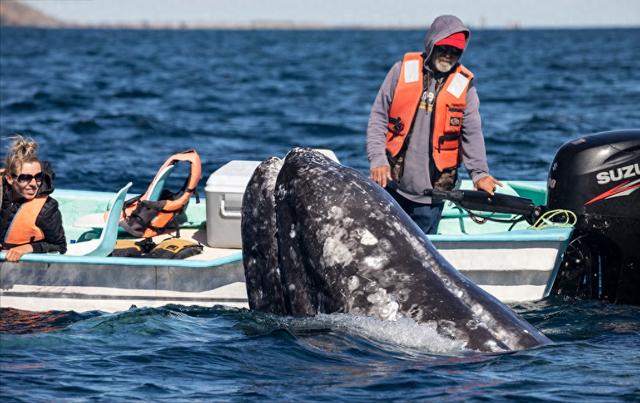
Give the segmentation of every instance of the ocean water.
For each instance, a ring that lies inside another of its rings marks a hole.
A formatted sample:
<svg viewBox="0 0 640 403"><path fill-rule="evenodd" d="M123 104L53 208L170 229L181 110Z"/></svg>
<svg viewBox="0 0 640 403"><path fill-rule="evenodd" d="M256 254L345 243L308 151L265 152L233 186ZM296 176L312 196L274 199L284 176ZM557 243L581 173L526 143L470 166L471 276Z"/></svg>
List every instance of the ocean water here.
<svg viewBox="0 0 640 403"><path fill-rule="evenodd" d="M280 318L238 309L171 306L159 309L134 309L116 314L61 312L33 313L0 309L0 400L5 401L148 401L417 400L640 401L640 308L592 302L553 299L512 307L555 342L546 347L500 355L483 355L468 351L414 323L385 323L341 314L302 319ZM217 31L41 30L1 28L0 35L0 152L5 153L10 133L18 132L35 138L41 146L41 156L54 162L57 187L114 191L132 179L134 192L142 192L164 160L174 152L196 147L202 158L204 177L231 159L259 160L284 154L293 146L332 148L343 162L366 173L365 134L369 108L389 67L407 51L421 50L423 31ZM640 127L640 29L473 31L470 47L461 60L475 73L490 167L496 178L544 180L557 147L572 138L599 131Z"/></svg>

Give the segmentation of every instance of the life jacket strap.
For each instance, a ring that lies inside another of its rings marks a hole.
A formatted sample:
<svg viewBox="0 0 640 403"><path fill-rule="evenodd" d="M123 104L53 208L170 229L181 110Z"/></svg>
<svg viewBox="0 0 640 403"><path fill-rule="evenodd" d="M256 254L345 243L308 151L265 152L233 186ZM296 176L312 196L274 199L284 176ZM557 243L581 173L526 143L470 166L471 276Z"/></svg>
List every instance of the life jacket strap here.
<svg viewBox="0 0 640 403"><path fill-rule="evenodd" d="M460 134L443 134L438 140L438 151L441 151L441 146L447 141L454 141L459 139L460 138Z"/></svg>
<svg viewBox="0 0 640 403"><path fill-rule="evenodd" d="M390 116L388 120L389 120L389 123L393 125L390 129L394 136L398 136L401 133L405 126L400 117L395 118Z"/></svg>

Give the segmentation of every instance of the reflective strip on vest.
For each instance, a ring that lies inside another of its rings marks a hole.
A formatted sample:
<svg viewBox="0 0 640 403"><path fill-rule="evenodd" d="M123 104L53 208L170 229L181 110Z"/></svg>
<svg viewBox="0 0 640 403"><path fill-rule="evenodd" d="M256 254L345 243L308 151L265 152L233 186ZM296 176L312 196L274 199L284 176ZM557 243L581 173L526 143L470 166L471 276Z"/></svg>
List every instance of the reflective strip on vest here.
<svg viewBox="0 0 640 403"><path fill-rule="evenodd" d="M458 166L459 160L459 147L463 116L466 108L466 96L473 74L462 65L458 65L456 69L448 75L447 79L436 97L433 120L432 149L432 156L435 164L439 171ZM389 113L390 120L388 127L386 146L388 152L395 157L401 150L407 135L411 130L423 90L422 69L424 61L421 53L417 52L405 53L398 83L395 90ZM417 66L418 73L414 72Z"/></svg>
<svg viewBox="0 0 640 403"><path fill-rule="evenodd" d="M8 228L7 233L3 242L4 245L22 245L44 240L45 238L43 231L36 225L36 220L49 196L44 195L35 198L22 204L13 218Z"/></svg>

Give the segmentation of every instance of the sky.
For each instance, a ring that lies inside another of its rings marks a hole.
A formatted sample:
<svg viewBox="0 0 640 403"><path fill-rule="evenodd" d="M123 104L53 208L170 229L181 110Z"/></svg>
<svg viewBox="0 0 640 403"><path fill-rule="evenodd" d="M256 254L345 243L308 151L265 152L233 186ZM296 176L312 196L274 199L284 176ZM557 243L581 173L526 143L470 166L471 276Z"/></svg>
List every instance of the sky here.
<svg viewBox="0 0 640 403"><path fill-rule="evenodd" d="M84 23L138 23L143 21L153 23L206 23L245 24L255 22L292 22L301 24L312 23L334 25L360 25L409 26L416 27L428 25L437 15L452 14L459 16L466 24L478 27L510 27L517 25L524 27L590 27L605 26L610 27L627 26L640 27L640 0L456 0L447 2L428 0L24 0L29 4L54 17L65 20Z"/></svg>

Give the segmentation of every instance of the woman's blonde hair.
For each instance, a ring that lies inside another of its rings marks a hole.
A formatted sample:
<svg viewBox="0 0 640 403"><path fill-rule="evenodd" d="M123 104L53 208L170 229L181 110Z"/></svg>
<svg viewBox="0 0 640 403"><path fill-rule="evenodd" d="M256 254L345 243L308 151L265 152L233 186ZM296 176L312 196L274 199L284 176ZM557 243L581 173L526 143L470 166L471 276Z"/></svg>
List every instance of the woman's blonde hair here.
<svg viewBox="0 0 640 403"><path fill-rule="evenodd" d="M6 158L5 165L6 173L14 176L18 175L24 163L35 162L40 162L37 153L38 145L32 138L16 135L10 138L14 140L10 148Z"/></svg>

